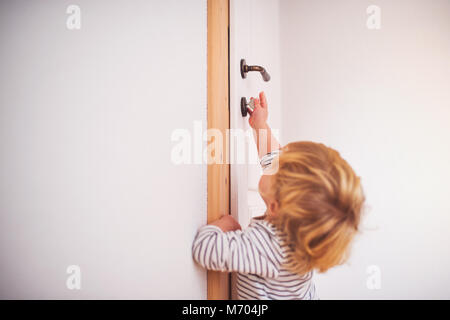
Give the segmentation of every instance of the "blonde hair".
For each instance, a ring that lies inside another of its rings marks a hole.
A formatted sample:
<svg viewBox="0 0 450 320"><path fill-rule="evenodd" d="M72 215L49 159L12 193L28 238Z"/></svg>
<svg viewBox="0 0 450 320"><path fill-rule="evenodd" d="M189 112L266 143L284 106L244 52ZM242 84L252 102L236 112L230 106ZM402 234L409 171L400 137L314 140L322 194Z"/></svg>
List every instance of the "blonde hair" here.
<svg viewBox="0 0 450 320"><path fill-rule="evenodd" d="M269 219L287 234L289 243L294 250L294 262L289 266L295 272L302 274L306 273L314 269L323 272L336 265L343 264L348 257L350 244L358 230L362 208L365 198L359 178L347 162L342 158L338 152L320 143L308 142L293 142L282 148L282 152L278 158L278 170L272 178L271 192L279 204L277 214Z"/></svg>

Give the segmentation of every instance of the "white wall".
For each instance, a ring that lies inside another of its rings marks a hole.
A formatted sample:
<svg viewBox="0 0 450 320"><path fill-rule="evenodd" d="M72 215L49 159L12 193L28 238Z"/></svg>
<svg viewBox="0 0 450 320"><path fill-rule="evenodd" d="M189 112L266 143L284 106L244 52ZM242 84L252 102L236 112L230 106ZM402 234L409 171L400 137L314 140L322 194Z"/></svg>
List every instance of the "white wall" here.
<svg viewBox="0 0 450 320"><path fill-rule="evenodd" d="M320 298L366 298L371 299L450 298L450 206L448 201L450 174L449 122L450 112L450 2L446 0L372 1L351 0L335 1L315 1L283 0L280 7L281 35L283 122L283 143L299 140L309 140L322 142L338 150L362 178L368 206L362 234L358 237L349 263L316 277ZM381 30L368 30L366 8L373 3L381 8ZM377 265L381 271L381 290L369 290L365 284L370 275L365 271L369 265Z"/></svg>
<svg viewBox="0 0 450 320"><path fill-rule="evenodd" d="M206 1L75 1L81 7L81 30L69 31L66 27L66 7L73 2L61 1L10 1L0 3L0 167L0 298L139 298L206 298L206 273L194 264L191 257L191 244L197 228L206 222L206 169L204 165L176 166L171 161L171 132L178 128L192 129L194 119L206 121ZM81 268L82 289L71 291L66 288L66 267L78 264Z"/></svg>

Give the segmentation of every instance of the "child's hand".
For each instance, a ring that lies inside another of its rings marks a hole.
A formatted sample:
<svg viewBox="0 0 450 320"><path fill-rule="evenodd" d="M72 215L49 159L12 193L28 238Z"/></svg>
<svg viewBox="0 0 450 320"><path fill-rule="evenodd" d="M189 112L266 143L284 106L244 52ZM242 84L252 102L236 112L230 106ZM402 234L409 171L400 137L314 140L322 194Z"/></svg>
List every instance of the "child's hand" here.
<svg viewBox="0 0 450 320"><path fill-rule="evenodd" d="M227 214L225 215L219 219L211 223L210 224L210 225L214 225L218 227L223 231L225 232L237 230L241 230L241 227L239 223L230 215Z"/></svg>
<svg viewBox="0 0 450 320"><path fill-rule="evenodd" d="M259 99L256 99L250 98L254 100L255 106L254 110L253 111L249 110L250 115L249 120L249 125L254 129L260 129L265 128L267 122L268 116L268 107L266 98L264 92L260 92L259 97Z"/></svg>

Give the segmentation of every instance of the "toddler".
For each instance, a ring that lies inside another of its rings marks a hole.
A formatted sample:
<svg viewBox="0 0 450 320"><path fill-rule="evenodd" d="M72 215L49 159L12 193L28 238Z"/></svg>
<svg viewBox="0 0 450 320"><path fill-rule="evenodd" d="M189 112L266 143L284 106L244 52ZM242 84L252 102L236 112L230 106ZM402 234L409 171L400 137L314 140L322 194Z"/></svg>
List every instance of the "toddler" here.
<svg viewBox="0 0 450 320"><path fill-rule="evenodd" d="M265 95L261 92L258 99L254 99L255 108L250 113L249 124L253 128L263 171L259 184L259 192L267 207L264 216L253 219L248 227L243 231L238 223L229 214L199 229L192 246L193 258L206 269L227 272L237 272L237 294L239 299L318 299L312 277L314 270L324 272L334 266L341 264L346 260L351 242L358 230L362 208L365 199L359 178L347 162L341 158L338 152L320 143L308 142L292 142L281 148L267 125L268 107Z"/></svg>

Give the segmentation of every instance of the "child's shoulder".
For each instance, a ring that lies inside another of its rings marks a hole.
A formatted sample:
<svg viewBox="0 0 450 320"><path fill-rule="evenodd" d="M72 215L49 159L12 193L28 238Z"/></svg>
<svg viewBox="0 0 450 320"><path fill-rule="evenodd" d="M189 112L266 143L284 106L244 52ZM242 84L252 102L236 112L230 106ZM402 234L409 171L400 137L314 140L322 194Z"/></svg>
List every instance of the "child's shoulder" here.
<svg viewBox="0 0 450 320"><path fill-rule="evenodd" d="M289 245L286 234L271 222L263 216L261 217L253 218L249 224L250 234L253 234L255 236L254 240L261 239L265 239L266 244L267 244L277 252L280 256L281 262L289 258L293 248Z"/></svg>
<svg viewBox="0 0 450 320"><path fill-rule="evenodd" d="M256 228L260 230L263 230L271 236L271 237L276 238L284 238L284 233L280 230L272 223L268 220L266 216L260 216L258 217L252 218L250 223L249 226L251 228Z"/></svg>
<svg viewBox="0 0 450 320"><path fill-rule="evenodd" d="M253 227L259 229L259 230L263 230L274 240L281 246L286 246L290 247L288 240L287 234L282 230L280 229L274 224L267 219L267 216L263 216L256 217L251 219L249 227Z"/></svg>

